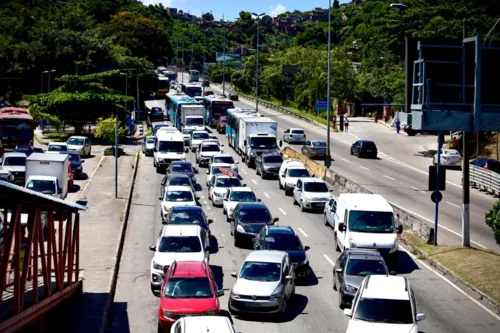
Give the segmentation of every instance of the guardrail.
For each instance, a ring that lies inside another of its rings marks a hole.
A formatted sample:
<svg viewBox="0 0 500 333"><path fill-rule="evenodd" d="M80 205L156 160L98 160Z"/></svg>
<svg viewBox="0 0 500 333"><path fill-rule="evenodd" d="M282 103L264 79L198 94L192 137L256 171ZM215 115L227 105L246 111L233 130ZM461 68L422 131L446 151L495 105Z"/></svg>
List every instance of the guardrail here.
<svg viewBox="0 0 500 333"><path fill-rule="evenodd" d="M500 174L474 165L470 165L470 183L472 186L484 189L485 191L489 191L495 193L500 193Z"/></svg>

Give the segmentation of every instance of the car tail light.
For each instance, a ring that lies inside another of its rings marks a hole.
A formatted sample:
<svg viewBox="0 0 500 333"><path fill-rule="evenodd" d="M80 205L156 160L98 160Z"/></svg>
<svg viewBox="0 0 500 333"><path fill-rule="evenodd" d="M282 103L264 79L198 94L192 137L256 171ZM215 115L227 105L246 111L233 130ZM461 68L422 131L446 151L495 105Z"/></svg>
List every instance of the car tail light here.
<svg viewBox="0 0 500 333"><path fill-rule="evenodd" d="M446 156L443 155L441 156L443 160L446 160Z"/></svg>
<svg viewBox="0 0 500 333"><path fill-rule="evenodd" d="M311 148L312 151L316 151L316 148Z"/></svg>

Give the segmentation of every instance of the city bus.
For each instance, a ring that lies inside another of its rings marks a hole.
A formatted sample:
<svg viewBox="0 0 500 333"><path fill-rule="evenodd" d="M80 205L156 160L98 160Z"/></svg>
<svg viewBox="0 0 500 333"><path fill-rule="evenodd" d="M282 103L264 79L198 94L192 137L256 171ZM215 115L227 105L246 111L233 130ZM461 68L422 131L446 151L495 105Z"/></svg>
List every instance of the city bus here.
<svg viewBox="0 0 500 333"><path fill-rule="evenodd" d="M189 83L187 84L183 84L181 85L182 89L182 92L190 96L191 97L202 96L202 87L198 84Z"/></svg>
<svg viewBox="0 0 500 333"><path fill-rule="evenodd" d="M5 107L0 109L0 140L5 151L13 151L17 145L33 145L35 122L30 114L28 109L12 107Z"/></svg>
<svg viewBox="0 0 500 333"><path fill-rule="evenodd" d="M215 127L217 121L220 116L225 116L228 109L234 108L234 105L232 101L228 99L221 95L211 95L203 97L203 104L206 110L206 117L205 117L207 124L212 127Z"/></svg>
<svg viewBox="0 0 500 333"><path fill-rule="evenodd" d="M166 77L158 77L157 80L157 87L155 95L155 97L160 98L165 98L167 91L168 93L169 87L169 79Z"/></svg>
<svg viewBox="0 0 500 333"><path fill-rule="evenodd" d="M205 111L204 106L193 98L183 93L179 93L175 94L167 94L165 103L168 110L169 117L174 127L181 131L183 127L189 128L193 127L194 129L203 130L204 128L204 121Z"/></svg>
<svg viewBox="0 0 500 333"><path fill-rule="evenodd" d="M199 71L197 70L190 70L189 73L189 81L199 81Z"/></svg>
<svg viewBox="0 0 500 333"><path fill-rule="evenodd" d="M225 128L229 146L234 147L238 147L238 142L239 134L238 136L239 126L239 120L244 117L259 116L259 115L255 109L247 108L233 108L227 110L226 119L226 124Z"/></svg>

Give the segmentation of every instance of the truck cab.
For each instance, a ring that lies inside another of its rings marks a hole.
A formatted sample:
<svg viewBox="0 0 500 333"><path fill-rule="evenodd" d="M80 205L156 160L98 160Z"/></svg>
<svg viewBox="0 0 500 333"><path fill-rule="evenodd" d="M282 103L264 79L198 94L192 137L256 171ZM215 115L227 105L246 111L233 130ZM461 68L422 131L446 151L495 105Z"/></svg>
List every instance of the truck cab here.
<svg viewBox="0 0 500 333"><path fill-rule="evenodd" d="M250 167L255 166L255 159L264 153L268 153L275 152L278 148L276 139L276 135L265 133L258 133L256 134L250 134L246 139L244 143L244 153L243 158L245 163Z"/></svg>
<svg viewBox="0 0 500 333"><path fill-rule="evenodd" d="M26 188L37 192L55 197L61 199L62 189L59 184L57 177L51 176L34 176L29 177L26 182Z"/></svg>

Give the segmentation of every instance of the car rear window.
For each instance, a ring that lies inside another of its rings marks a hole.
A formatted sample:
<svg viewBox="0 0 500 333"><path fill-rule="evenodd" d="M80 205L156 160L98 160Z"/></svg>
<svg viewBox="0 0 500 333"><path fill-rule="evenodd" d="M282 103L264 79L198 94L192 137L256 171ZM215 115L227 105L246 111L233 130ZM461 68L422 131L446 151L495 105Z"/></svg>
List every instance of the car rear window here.
<svg viewBox="0 0 500 333"><path fill-rule="evenodd" d="M326 147L326 142L322 141L313 141L312 144L312 146L317 147Z"/></svg>
<svg viewBox="0 0 500 333"><path fill-rule="evenodd" d="M304 131L302 130L292 130L291 133L296 134L304 134Z"/></svg>
<svg viewBox="0 0 500 333"><path fill-rule="evenodd" d="M363 142L362 144L363 148L372 149L376 149L376 147L374 143L372 142Z"/></svg>

